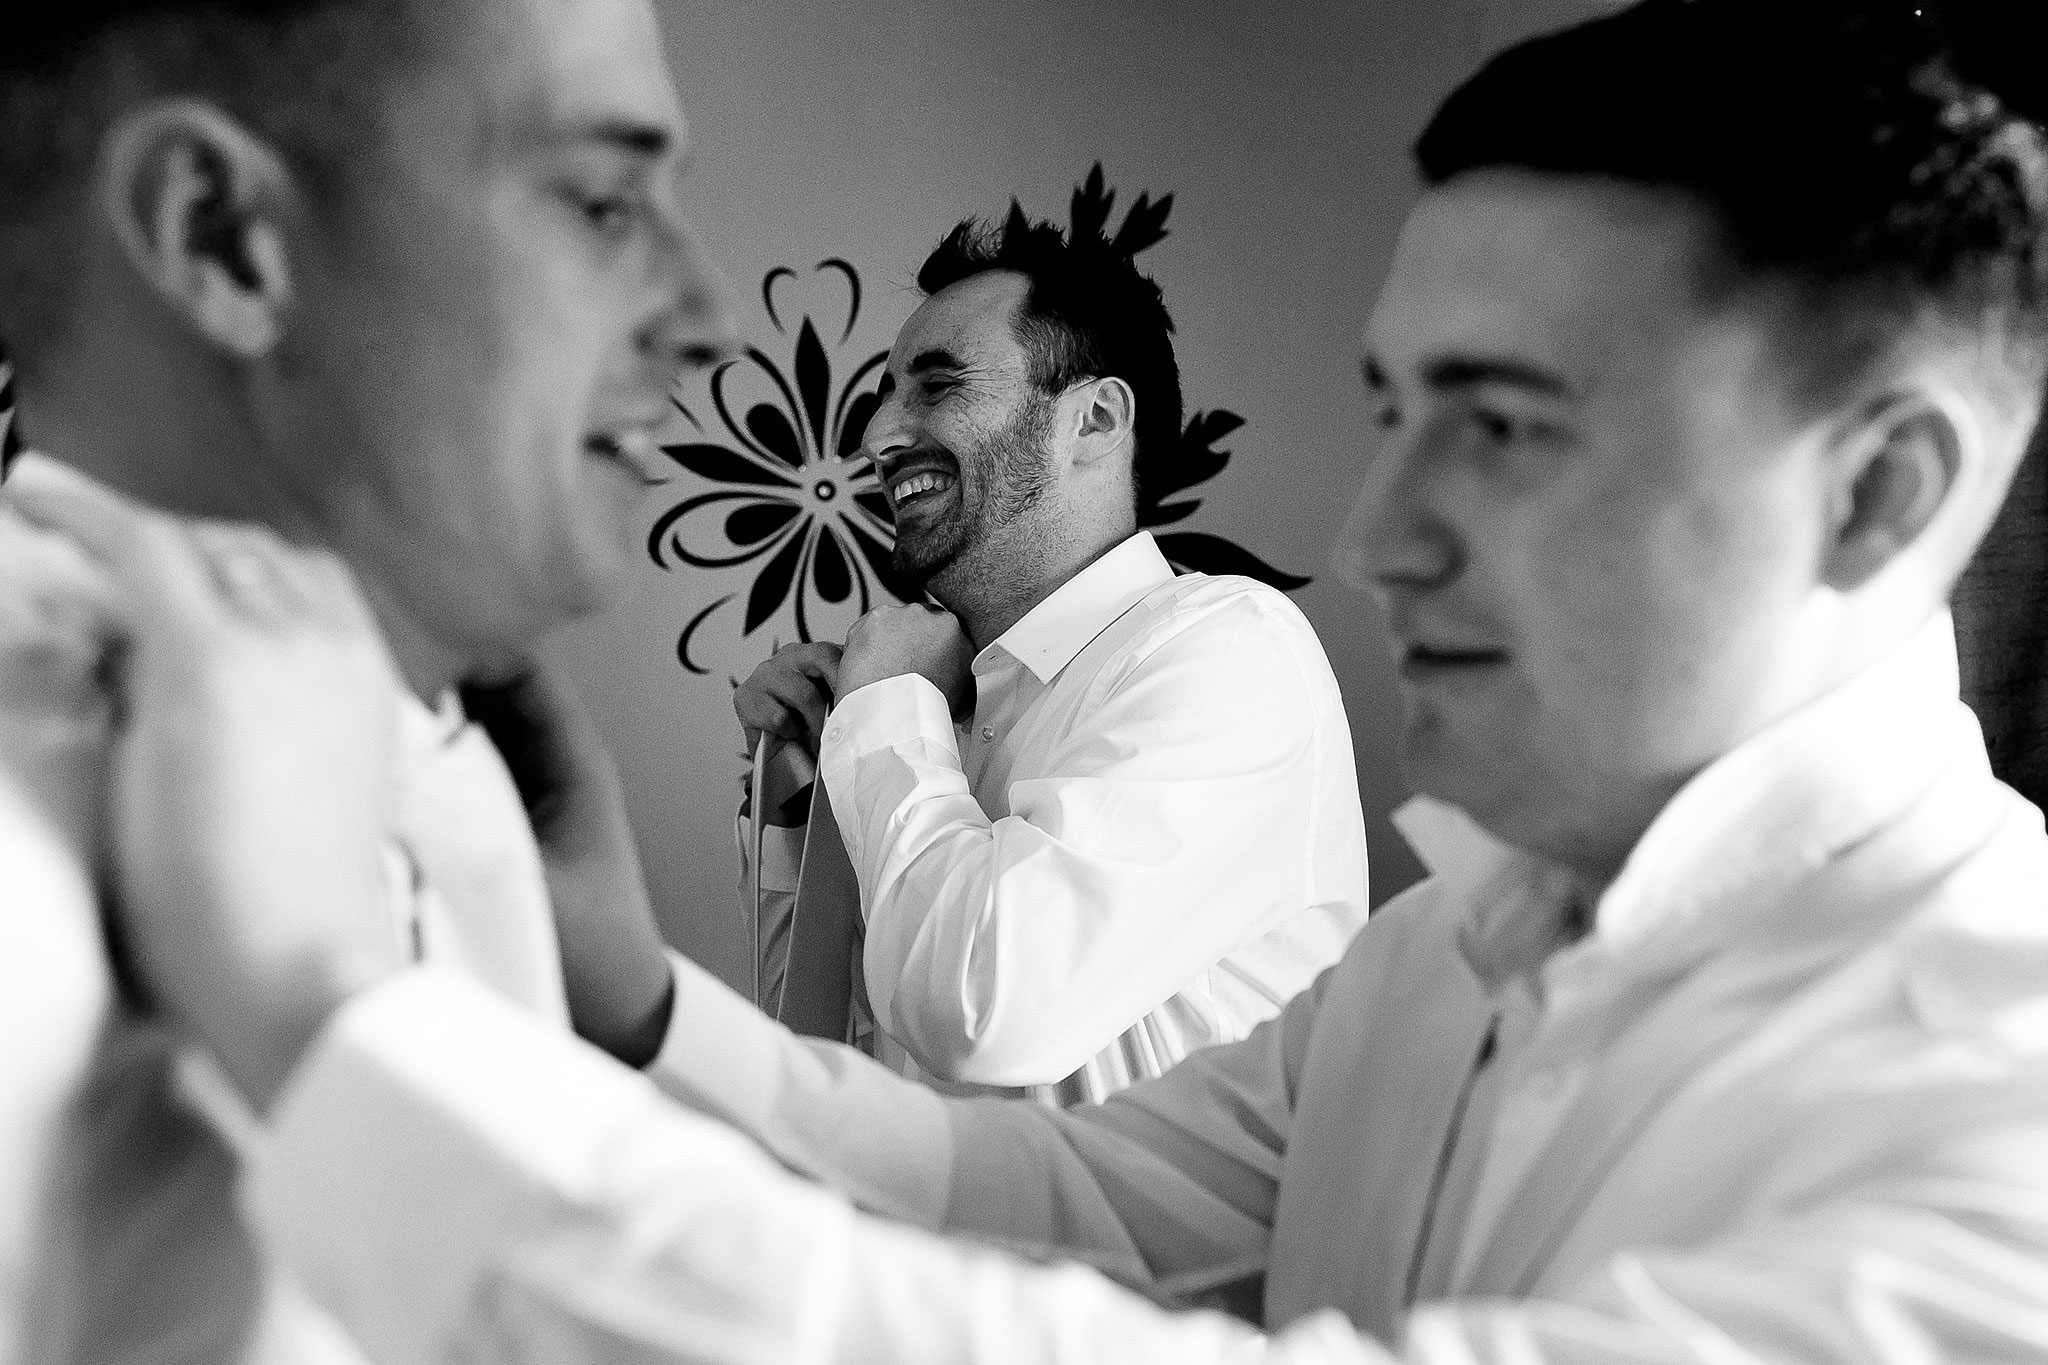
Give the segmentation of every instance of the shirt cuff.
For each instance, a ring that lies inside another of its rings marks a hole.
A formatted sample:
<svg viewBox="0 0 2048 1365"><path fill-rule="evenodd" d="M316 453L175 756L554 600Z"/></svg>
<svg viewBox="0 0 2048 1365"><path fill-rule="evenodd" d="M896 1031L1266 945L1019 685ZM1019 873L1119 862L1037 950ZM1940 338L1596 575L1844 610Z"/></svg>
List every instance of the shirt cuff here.
<svg viewBox="0 0 2048 1365"><path fill-rule="evenodd" d="M946 748L959 765L958 744L948 704L936 686L920 674L906 674L880 680L861 687L839 701L828 715L819 754L819 772L830 788L851 763L873 751L895 748L920 739Z"/></svg>

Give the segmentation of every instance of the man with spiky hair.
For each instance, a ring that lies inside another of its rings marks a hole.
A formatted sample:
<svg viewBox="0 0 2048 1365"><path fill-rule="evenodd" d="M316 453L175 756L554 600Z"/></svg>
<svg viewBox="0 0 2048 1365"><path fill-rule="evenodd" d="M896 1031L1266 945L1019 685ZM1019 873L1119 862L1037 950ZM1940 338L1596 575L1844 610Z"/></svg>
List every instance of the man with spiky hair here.
<svg viewBox="0 0 2048 1365"><path fill-rule="evenodd" d="M236 881L132 906L138 966L170 1008L218 1046L279 1134L251 1208L389 1359L763 1359L924 1362L1413 1362L1417 1365L2009 1362L2048 1356L2048 837L2039 811L1993 778L1958 684L1945 599L2013 477L2048 371L2048 141L1954 71L1918 10L1857 0L1646 0L1619 15L1511 49L1450 96L1419 142L1424 190L1366 329L1364 374L1376 416L1345 569L1385 609L1407 696L1403 752L1423 801L1402 818L1433 868L1273 1023L1092 1107L942 1098L841 1048L794 1042L706 977L681 975L674 1018L700 1055L680 1092L858 1203L795 1180L600 1055L547 1032L455 977L351 961L363 912L317 900L281 940L258 932L288 880ZM315 767L352 761L330 735L268 735L261 708L207 707L228 735L196 787L263 791L269 738ZM291 668L200 609L152 618L135 657L142 677L176 680L214 635ZM133 576L168 580L180 557L92 507L48 505ZM1086 1269L1014 1260L989 1244L1090 1262L1157 1296L1242 1283L1251 1319L1168 1311ZM250 841L233 807L189 832L200 850ZM145 708L134 733L145 757L178 738ZM280 829L326 858L318 828Z"/></svg>
<svg viewBox="0 0 2048 1365"><path fill-rule="evenodd" d="M609 769L594 764L574 801L536 781L535 730L587 733L588 722L523 660L541 634L604 603L637 561L633 520L674 375L730 346L720 289L682 221L678 178L688 137L648 0L70 0L11 7L0 44L0 332L27 451L8 472L8 486L88 481L194 522L250 522L342 554L366 587L405 684L392 690L401 810L386 845L363 860L386 891L387 935L421 957L461 968L543 1018L640 1063L652 1055L670 980ZM84 610L60 609L78 557L45 545L0 573L0 770L27 771L29 799L0 802L0 943L15 1051L0 1060L0 1358L46 1362L327 1360L349 1352L269 1269L234 1217L232 1144L248 1133L208 1071L139 1019L102 961L81 972L76 946L97 936L91 887L31 897L14 876L65 845L89 868L95 743L120 712L101 693L107 644L130 605L83 588ZM492 688L470 692L493 735L466 721L456 692L488 673ZM535 828L494 737L546 818ZM554 916L602 924L558 940ZM38 806L60 813L44 831L24 823Z"/></svg>
<svg viewBox="0 0 2048 1365"><path fill-rule="evenodd" d="M1177 573L1137 517L1148 479L1166 486L1185 451L1179 376L1163 294L1133 258L1163 237L1172 199L1140 195L1113 236L1100 166L1075 193L1069 232L1012 208L1001 223L961 222L924 261L917 282L927 296L896 337L862 449L882 478L895 519L895 570L943 608L883 607L857 623L846 644L791 645L762 665L734 695L749 747L814 783L809 803L762 779L762 829L741 823L763 961L757 998L800 1032L859 1043L902 1073L955 1087L1021 1089L1053 1104L1101 1100L1206 1046L1241 1039L1337 959L1368 913L1363 821L1348 725L1335 679L1311 626L1281 591L1243 576Z"/></svg>

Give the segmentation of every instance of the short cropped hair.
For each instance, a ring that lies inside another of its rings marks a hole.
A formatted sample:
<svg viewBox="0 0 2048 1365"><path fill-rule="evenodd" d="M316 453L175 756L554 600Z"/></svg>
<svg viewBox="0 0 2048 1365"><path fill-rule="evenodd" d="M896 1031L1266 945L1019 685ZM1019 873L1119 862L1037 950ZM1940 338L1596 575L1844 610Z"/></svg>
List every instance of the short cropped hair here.
<svg viewBox="0 0 2048 1365"><path fill-rule="evenodd" d="M1015 206L1000 225L973 218L959 223L921 265L917 286L928 295L988 271L1016 272L1029 283L1014 324L1015 335L1029 357L1031 383L1048 397L1088 378L1118 377L1128 384L1135 399L1133 481L1142 490L1148 469L1173 458L1182 433L1183 394L1172 338L1174 325L1158 285L1138 270L1132 256L1153 238L1148 232L1134 243L1122 232L1114 244L1090 223L1069 234L1047 221L1031 221Z"/></svg>
<svg viewBox="0 0 2048 1365"><path fill-rule="evenodd" d="M1428 185L1488 167L1601 178L1685 192L1711 212L1720 251L1703 276L1709 296L1738 296L1760 281L1789 287L1793 322L1781 339L1797 400L1819 403L1840 398L1905 338L1935 328L1989 342L2003 372L1986 377L2019 405L2035 402L2048 360L2048 153L2040 130L1956 72L1930 5L1894 0L1645 0L1616 14L1523 43L1498 56L1447 99L1415 145L1415 158Z"/></svg>
<svg viewBox="0 0 2048 1365"><path fill-rule="evenodd" d="M142 99L187 96L209 100L273 142L314 183L361 134L377 69L418 48L411 41L420 9L404 0L56 0L22 7L0 34L0 339L19 353L61 317L82 199L98 145L123 110Z"/></svg>

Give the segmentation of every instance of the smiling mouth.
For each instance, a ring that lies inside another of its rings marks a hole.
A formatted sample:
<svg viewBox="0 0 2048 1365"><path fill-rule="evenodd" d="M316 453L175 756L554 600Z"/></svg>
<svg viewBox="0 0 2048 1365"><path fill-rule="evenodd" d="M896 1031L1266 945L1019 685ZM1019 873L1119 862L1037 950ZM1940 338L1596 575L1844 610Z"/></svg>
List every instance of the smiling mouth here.
<svg viewBox="0 0 2048 1365"><path fill-rule="evenodd" d="M648 487L664 484L667 480L658 445L651 433L637 430L621 432L599 432L587 436L584 443L586 453L610 461Z"/></svg>
<svg viewBox="0 0 2048 1365"><path fill-rule="evenodd" d="M936 498L951 490L956 484L955 476L945 471L927 468L897 477L888 485L891 504L898 512Z"/></svg>
<svg viewBox="0 0 2048 1365"><path fill-rule="evenodd" d="M1454 648L1415 644L1404 651L1399 671L1406 680L1415 681L1456 676L1470 676L1507 665L1510 657L1508 651L1501 649L1476 649Z"/></svg>

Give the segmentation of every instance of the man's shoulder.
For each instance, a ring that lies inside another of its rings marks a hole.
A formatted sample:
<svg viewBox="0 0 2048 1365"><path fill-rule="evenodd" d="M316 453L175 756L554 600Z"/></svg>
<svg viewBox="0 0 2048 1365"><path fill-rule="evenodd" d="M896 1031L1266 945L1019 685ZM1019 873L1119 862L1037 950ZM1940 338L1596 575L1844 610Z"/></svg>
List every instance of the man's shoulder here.
<svg viewBox="0 0 2048 1365"><path fill-rule="evenodd" d="M1919 893L1923 903L1896 929L1891 946L1905 1001L1921 1029L1938 1038L1971 1037L2048 1063L2048 889L2048 839L2040 811L2023 797L2000 786L2001 815L1991 833L1972 853Z"/></svg>
<svg viewBox="0 0 2048 1365"><path fill-rule="evenodd" d="M1244 576L1183 573L1157 586L1133 608L1128 623L1131 646L1142 651L1157 648L1174 639L1227 641L1236 649L1261 639L1284 644L1294 652L1310 646L1319 669L1328 670L1315 629L1296 603L1284 593L1264 583Z"/></svg>

